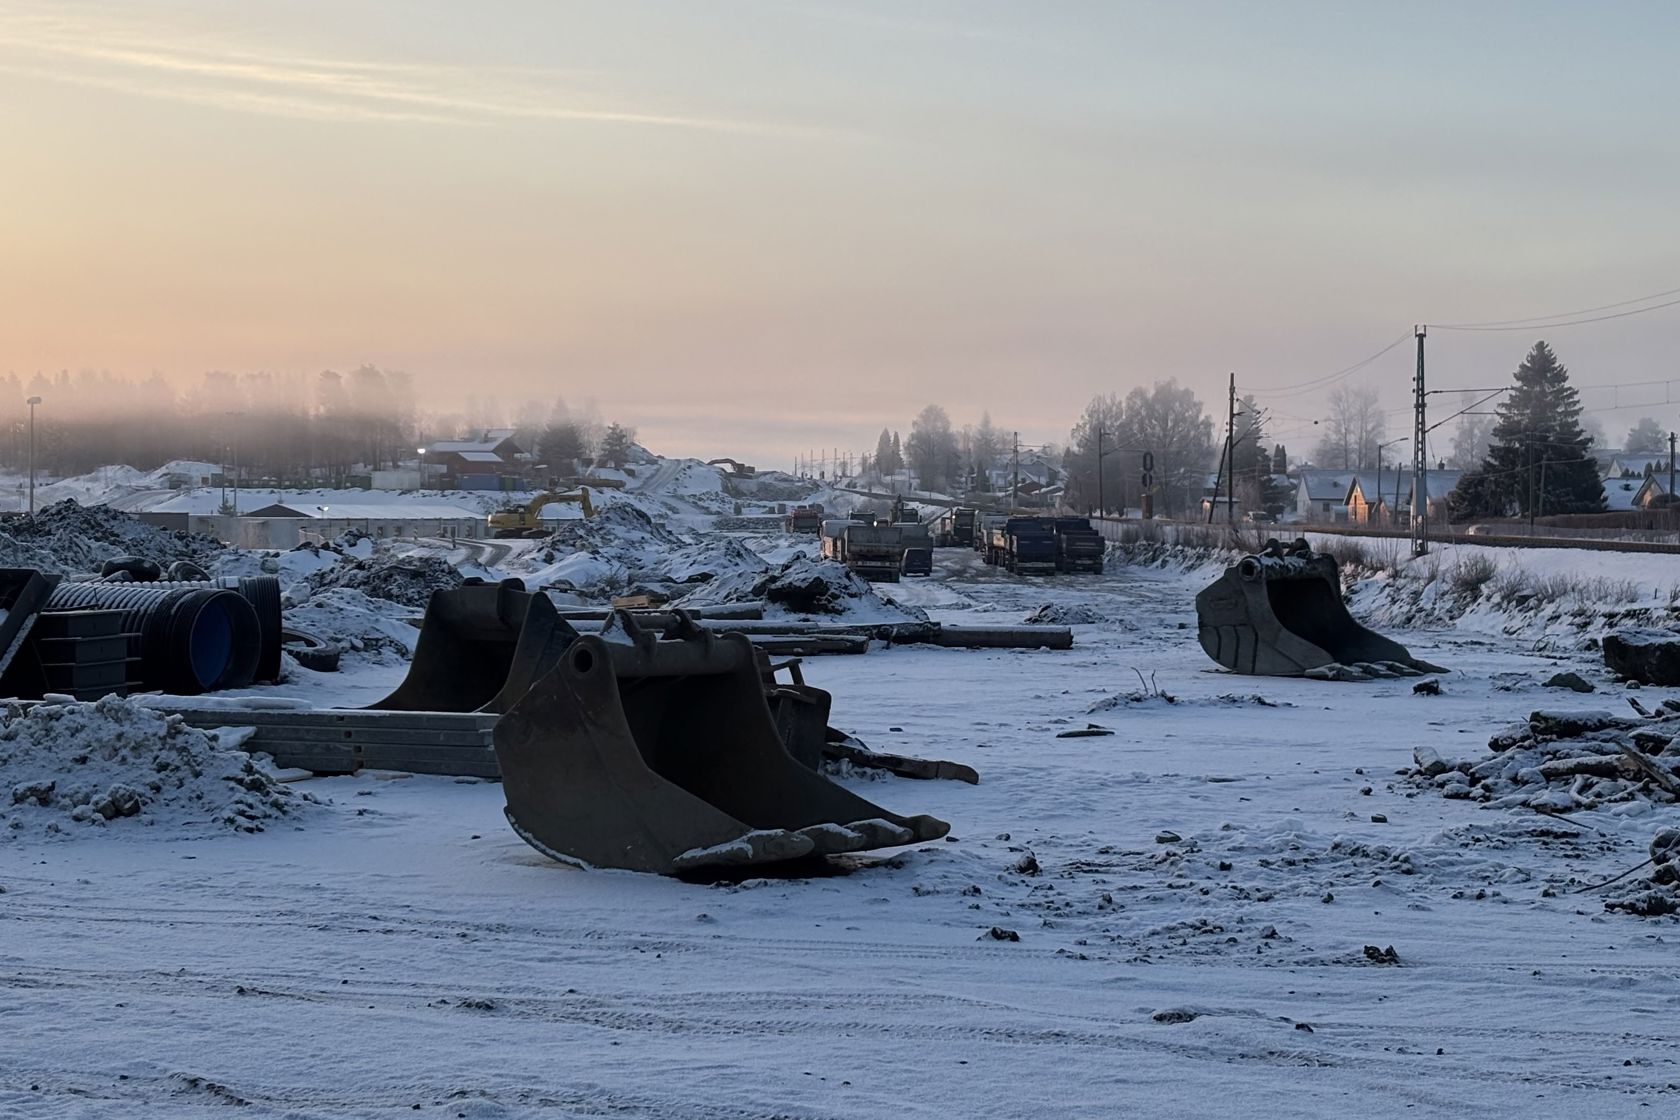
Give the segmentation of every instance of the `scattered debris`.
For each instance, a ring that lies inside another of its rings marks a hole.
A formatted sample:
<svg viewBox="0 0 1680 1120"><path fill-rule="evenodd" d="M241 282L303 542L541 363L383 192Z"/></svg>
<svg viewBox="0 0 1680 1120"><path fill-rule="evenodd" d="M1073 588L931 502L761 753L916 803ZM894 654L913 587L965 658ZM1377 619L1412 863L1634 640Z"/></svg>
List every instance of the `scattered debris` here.
<svg viewBox="0 0 1680 1120"><path fill-rule="evenodd" d="M997 926L992 926L987 931L983 932L977 940L992 940L1006 942L1020 942L1021 938L1017 931Z"/></svg>
<svg viewBox="0 0 1680 1120"><path fill-rule="evenodd" d="M1058 733L1056 738L1073 738L1110 736L1115 733L1112 729L1089 723L1086 727L1066 730Z"/></svg>
<svg viewBox="0 0 1680 1120"><path fill-rule="evenodd" d="M1490 738L1491 757L1477 760L1449 759L1433 748L1421 745L1414 750L1414 767L1405 773L1414 784L1427 785L1449 798L1473 799L1493 808L1524 806L1549 813L1568 812L1614 803L1649 800L1667 803L1680 801L1680 779L1672 765L1678 755L1670 744L1680 729L1680 712L1667 701L1661 712L1651 718L1619 717L1603 711L1567 712L1537 710L1524 722L1502 729Z"/></svg>
<svg viewBox="0 0 1680 1120"><path fill-rule="evenodd" d="M1401 962L1398 954L1392 945L1385 948L1380 948L1376 945L1366 944L1363 949L1363 953L1366 959L1376 964L1391 965L1397 965Z"/></svg>
<svg viewBox="0 0 1680 1120"><path fill-rule="evenodd" d="M1414 684L1412 692L1417 695L1441 695L1442 691L1439 680L1432 678Z"/></svg>
<svg viewBox="0 0 1680 1120"><path fill-rule="evenodd" d="M1595 691L1595 686L1577 673L1567 672L1558 672L1544 682L1544 687L1568 689L1580 693L1591 693Z"/></svg>

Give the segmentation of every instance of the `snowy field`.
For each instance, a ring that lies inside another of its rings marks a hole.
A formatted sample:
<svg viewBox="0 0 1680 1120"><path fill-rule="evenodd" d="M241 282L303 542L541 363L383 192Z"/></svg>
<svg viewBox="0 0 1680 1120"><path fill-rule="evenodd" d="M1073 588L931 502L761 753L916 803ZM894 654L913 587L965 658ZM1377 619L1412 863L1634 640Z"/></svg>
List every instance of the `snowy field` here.
<svg viewBox="0 0 1680 1120"><path fill-rule="evenodd" d="M1413 695L1412 680L1349 684L1239 677L1218 671L1196 644L1193 595L1214 573L1112 565L1106 576L1016 580L961 552L941 552L937 576L886 590L946 622L1013 622L1046 603L1086 618L1071 652L970 651L907 647L806 661L807 680L835 694L834 722L879 749L953 759L978 768L982 784L845 779L887 808L949 819L947 840L860 860L830 876L710 885L560 866L527 847L504 823L497 784L376 774L295 783L330 805L257 834L102 832L0 843L0 1115L198 1117L240 1106L245 1116L635 1117L1644 1116L1680 1113L1680 924L1604 912L1600 894L1574 892L1633 866L1674 808L1638 803L1557 818L1439 797L1397 777L1421 744L1450 757L1482 757L1492 732L1538 708L1630 710L1592 653L1547 651L1487 628L1395 630L1416 655L1449 667L1439 696ZM284 689L323 702L366 702L400 678L401 663L369 664ZM1599 685L1591 697L1539 687L1562 667ZM1093 723L1113 736L1057 738Z"/></svg>

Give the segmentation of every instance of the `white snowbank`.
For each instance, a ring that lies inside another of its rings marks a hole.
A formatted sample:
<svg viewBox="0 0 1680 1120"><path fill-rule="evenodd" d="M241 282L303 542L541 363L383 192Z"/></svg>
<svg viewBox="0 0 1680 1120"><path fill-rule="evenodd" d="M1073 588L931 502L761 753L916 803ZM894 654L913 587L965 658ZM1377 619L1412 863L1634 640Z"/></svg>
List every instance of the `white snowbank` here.
<svg viewBox="0 0 1680 1120"><path fill-rule="evenodd" d="M262 831L265 822L301 814L314 801L280 784L257 767L248 753L227 749L217 737L130 700L107 697L95 703L45 703L9 715L0 734L0 841L87 829L152 826L177 834L209 830Z"/></svg>

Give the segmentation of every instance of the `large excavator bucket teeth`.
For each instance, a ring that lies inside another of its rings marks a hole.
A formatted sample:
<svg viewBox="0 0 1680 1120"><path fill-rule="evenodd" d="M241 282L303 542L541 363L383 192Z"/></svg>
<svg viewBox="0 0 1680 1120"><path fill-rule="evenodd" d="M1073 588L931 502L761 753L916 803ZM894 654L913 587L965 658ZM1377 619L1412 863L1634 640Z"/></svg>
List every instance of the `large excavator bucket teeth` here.
<svg viewBox="0 0 1680 1120"><path fill-rule="evenodd" d="M1196 597L1199 640L1210 657L1225 667L1243 674L1296 676L1333 665L1388 667L1368 675L1381 675L1386 671L1445 671L1412 657L1407 648L1360 625L1349 613L1343 601L1336 561L1330 555L1313 553L1304 539L1287 548L1271 539L1262 552L1242 559Z"/></svg>
<svg viewBox="0 0 1680 1120"><path fill-rule="evenodd" d="M809 856L865 850L939 838L949 826L931 817L895 815L800 764L785 749L771 715L753 648L744 636L687 629L669 641L629 627L625 643L587 635L573 641L555 665L501 716L493 734L511 823L518 833L540 851L564 862L669 874L786 862Z"/></svg>
<svg viewBox="0 0 1680 1120"><path fill-rule="evenodd" d="M456 589L435 591L430 597L408 674L394 692L370 707L377 710L457 712L504 712L557 662L578 633L557 612L547 595L526 592L516 579L497 584L469 584Z"/></svg>

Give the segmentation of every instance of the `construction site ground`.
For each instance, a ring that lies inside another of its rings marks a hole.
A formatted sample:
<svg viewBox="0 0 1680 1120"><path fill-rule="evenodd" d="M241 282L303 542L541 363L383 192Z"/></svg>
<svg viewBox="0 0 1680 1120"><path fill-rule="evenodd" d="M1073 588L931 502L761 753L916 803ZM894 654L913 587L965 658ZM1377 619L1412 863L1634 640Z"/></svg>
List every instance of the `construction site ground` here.
<svg viewBox="0 0 1680 1120"><path fill-rule="evenodd" d="M981 785L848 775L841 779L892 810L932 813L953 823L947 840L856 861L823 876L708 884L563 866L530 849L505 824L496 783L376 774L302 782L336 811L259 834L112 843L93 835L0 848L0 1115L197 1117L244 1105L243 1116L736 1118L1108 1116L1652 1116L1680 1111L1680 925L1605 913L1598 895L1577 888L1632 867L1672 809L1553 818L1418 793L1396 776L1419 744L1479 758L1492 731L1538 708L1628 708L1591 653L1534 654L1494 632L1386 630L1419 656L1450 667L1438 696L1414 695L1412 680L1349 684L1237 677L1218 671L1197 646L1192 598L1211 574L1112 565L1106 575L1020 579L941 549L935 574L886 591L949 622L1013 622L1046 603L1080 618L1071 652L973 651L909 647L807 661L807 679L835 694L834 722L882 750L955 759L979 769ZM319 687L319 702L359 703L388 691L402 667L373 665ZM1540 688L1561 667L1598 683L1594 697ZM1094 723L1113 735L1057 737Z"/></svg>

